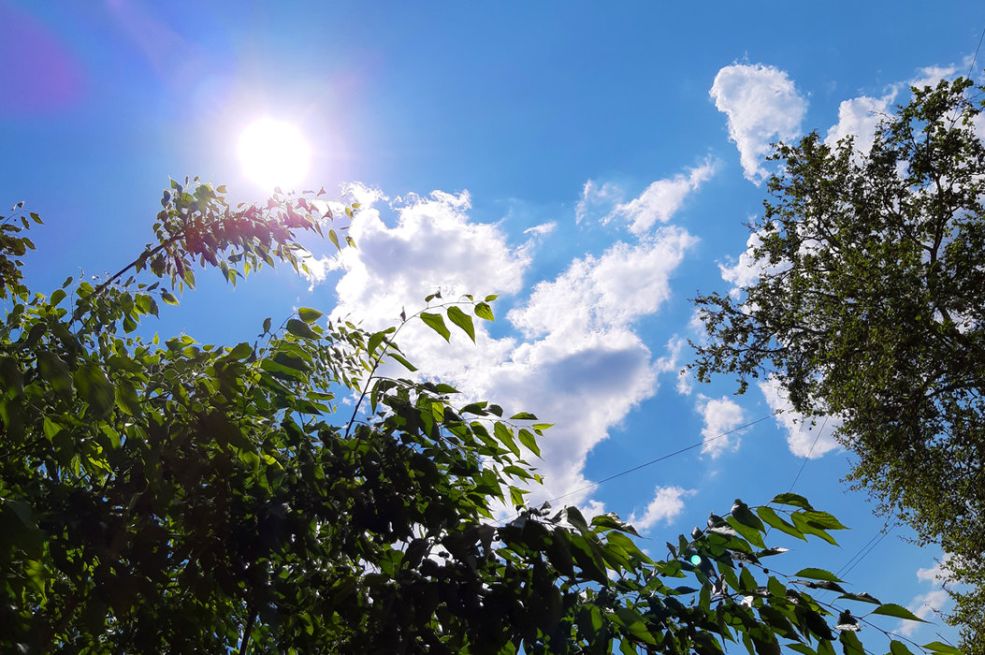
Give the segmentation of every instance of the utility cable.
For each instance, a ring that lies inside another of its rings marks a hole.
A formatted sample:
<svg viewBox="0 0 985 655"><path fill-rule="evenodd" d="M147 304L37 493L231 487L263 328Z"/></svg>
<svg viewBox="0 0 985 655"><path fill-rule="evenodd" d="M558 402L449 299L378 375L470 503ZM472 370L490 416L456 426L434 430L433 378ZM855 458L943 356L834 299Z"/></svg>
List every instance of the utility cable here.
<svg viewBox="0 0 985 655"><path fill-rule="evenodd" d="M747 423L738 426L715 436L695 442L685 447L612 474L606 477L548 500L547 503L552 504L557 501L572 495L591 489L596 488L610 481L666 460L727 436L755 425L774 416L774 414L769 414Z"/></svg>

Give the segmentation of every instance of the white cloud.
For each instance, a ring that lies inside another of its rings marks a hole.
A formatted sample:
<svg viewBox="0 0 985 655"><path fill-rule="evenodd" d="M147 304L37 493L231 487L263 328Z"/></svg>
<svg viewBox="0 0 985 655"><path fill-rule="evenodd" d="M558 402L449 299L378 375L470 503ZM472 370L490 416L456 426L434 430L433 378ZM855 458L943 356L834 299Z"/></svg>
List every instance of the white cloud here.
<svg viewBox="0 0 985 655"><path fill-rule="evenodd" d="M301 265L301 275L309 281L309 291L319 284L325 281L329 272L337 270L341 265L338 259L334 256L326 256L316 257L310 251L304 250L299 253L299 258Z"/></svg>
<svg viewBox="0 0 985 655"><path fill-rule="evenodd" d="M507 243L506 235L495 225L472 222L466 213L470 206L469 193L452 194L436 191L426 198L410 196L396 208L397 222L392 227L386 224L373 203L384 196L361 187L353 187L363 206L349 231L358 247L343 250L341 258L345 273L336 286L339 302L333 314L337 317L350 313L373 327L389 324L404 306L413 307L419 306L425 296L440 288L446 298L453 298L464 293L517 293L522 287L523 274L530 259Z"/></svg>
<svg viewBox="0 0 985 655"><path fill-rule="evenodd" d="M940 588L927 593L915 596L907 608L921 619L926 619L931 618L939 612L947 603L949 599L948 593ZM896 631L905 636L910 636L922 625L914 621L901 621Z"/></svg>
<svg viewBox="0 0 985 655"><path fill-rule="evenodd" d="M702 415L703 425L701 432L703 439L708 440L702 447L702 452L715 459L729 449L736 450L739 444L738 432L725 436L721 436L746 422L745 413L741 406L726 396L716 399L709 398L699 394L695 407L698 412Z"/></svg>
<svg viewBox="0 0 985 655"><path fill-rule="evenodd" d="M806 112L807 102L798 92L786 72L772 66L733 64L720 69L711 87L710 94L718 110L726 114L730 139L736 144L746 179L758 184L769 175L762 163L773 141L792 139L798 135L801 122Z"/></svg>
<svg viewBox="0 0 985 655"><path fill-rule="evenodd" d="M944 570L944 566L943 562L936 562L933 567L917 569L916 574L917 579L924 582L940 583L945 582L950 579L948 573Z"/></svg>
<svg viewBox="0 0 985 655"><path fill-rule="evenodd" d="M746 243L746 247L732 266L719 263L719 268L722 279L732 285L729 294L732 298L737 299L741 296L742 288L754 285L762 275L775 275L790 267L789 261L781 261L774 264L770 264L767 257L757 258L754 251L762 245L764 232L762 230L749 233ZM802 245L802 252L811 247L816 247L817 242L805 239Z"/></svg>
<svg viewBox="0 0 985 655"><path fill-rule="evenodd" d="M950 580L946 567L949 557L946 553L942 560L937 562L931 567L917 569L916 578L922 582L931 583L935 588L927 593L916 595L908 605L908 609L921 619L930 620L944 608L950 599L949 593L942 587ZM912 635L920 625L917 621L900 621L897 631L906 636Z"/></svg>
<svg viewBox="0 0 985 655"><path fill-rule="evenodd" d="M552 281L542 282L535 287L526 306L511 310L509 320L528 336L551 334L579 334L589 331L603 331L624 327L641 316L654 313L670 296L669 278L697 240L685 230L674 226L668 226L644 237L635 246L620 241L611 246L599 257L590 255L574 260L565 272Z"/></svg>
<svg viewBox="0 0 985 655"><path fill-rule="evenodd" d="M587 456L633 408L656 391L657 375L651 352L631 327L634 319L657 312L670 296L669 279L696 239L681 228L666 226L632 244L616 243L599 255L576 258L563 273L536 286L528 298L507 315L524 338L495 338L477 321L477 345L457 334L449 345L416 321L400 332L401 346L422 371L456 385L467 398L486 398L501 404L508 412L528 410L555 424L540 441L542 459L531 459L544 475L547 485L530 499L534 504L587 486L564 500L601 511L602 505L591 500L591 486L582 473ZM498 225L477 223L468 216L469 194L432 193L427 199L409 195L395 209L395 221L385 222L374 204L384 196L363 191L364 205L349 231L359 247L343 251L344 273L336 286L339 302L334 317L348 315L374 330L393 323L403 306L410 312L420 307L424 296L440 288L447 299L466 292L518 294L532 254L528 244L511 244ZM548 223L535 229L534 238L551 230Z"/></svg>
<svg viewBox="0 0 985 655"><path fill-rule="evenodd" d="M710 179L715 173L717 166L713 160L706 160L702 165L691 169L685 174L678 174L673 177L654 181L637 197L627 202L618 204L606 218L606 222L614 218L624 218L630 222L630 231L636 234L642 234L651 228L655 222L667 223L679 209L687 196L699 189L702 184Z"/></svg>
<svg viewBox="0 0 985 655"><path fill-rule="evenodd" d="M754 250L762 245L762 238L758 232L751 232L747 240L745 249L734 265L730 266L719 264L720 271L722 279L732 285L730 295L737 297L742 287L747 287L755 283L763 273L764 267L754 254Z"/></svg>
<svg viewBox="0 0 985 655"><path fill-rule="evenodd" d="M576 223L580 223L588 218L597 216L601 217L607 215L613 205L621 201L623 197L623 190L617 185L610 182L599 183L590 179L583 186L582 193L575 210Z"/></svg>
<svg viewBox="0 0 985 655"><path fill-rule="evenodd" d="M549 222L540 224L527 228L523 232L524 234L528 234L534 237L545 236L554 232L557 226L556 221L551 221Z"/></svg>
<svg viewBox="0 0 985 655"><path fill-rule="evenodd" d="M838 416L815 417L814 421L793 409L787 393L778 379L771 377L758 384L771 411L775 413L777 425L786 430L789 449L795 456L816 459L838 448L839 445L832 435L844 422Z"/></svg>
<svg viewBox="0 0 985 655"><path fill-rule="evenodd" d="M687 340L675 334L668 342L666 346L666 354L655 361L654 368L658 374L671 373L677 377L675 387L677 392L682 395L690 395L693 391L694 378L693 373L684 367L681 358L684 348L688 346Z"/></svg>
<svg viewBox="0 0 985 655"><path fill-rule="evenodd" d="M895 88L884 96L878 98L867 96L861 96L843 101L839 104L838 117L838 122L829 129L825 138L825 143L833 147L838 141L848 136L854 137L854 147L856 152L862 155L868 154L873 144L876 131L879 124L890 112L890 104L896 99L897 91Z"/></svg>
<svg viewBox="0 0 985 655"><path fill-rule="evenodd" d="M545 477L545 488L537 491L531 500L534 504L576 490L580 491L563 499L567 503L582 503L592 493L582 471L587 456L634 407L653 394L656 388L656 376L650 363L651 353L639 338L629 330L615 330L604 333L585 333L577 337L573 335L553 335L528 343L521 344L499 363L461 382L476 386L480 395L496 400L509 411L528 410L555 424L539 441L543 459L535 462Z"/></svg>
<svg viewBox="0 0 985 655"><path fill-rule="evenodd" d="M627 521L640 531L646 531L662 520L669 525L684 509L684 497L695 494L695 490L685 489L677 486L659 487L655 489L653 497L642 514L632 513Z"/></svg>
<svg viewBox="0 0 985 655"><path fill-rule="evenodd" d="M934 87L942 80L947 79L955 75L958 71L958 67L954 65L946 66L929 66L920 68L914 78L909 81L909 85L919 88L926 86L930 86Z"/></svg>

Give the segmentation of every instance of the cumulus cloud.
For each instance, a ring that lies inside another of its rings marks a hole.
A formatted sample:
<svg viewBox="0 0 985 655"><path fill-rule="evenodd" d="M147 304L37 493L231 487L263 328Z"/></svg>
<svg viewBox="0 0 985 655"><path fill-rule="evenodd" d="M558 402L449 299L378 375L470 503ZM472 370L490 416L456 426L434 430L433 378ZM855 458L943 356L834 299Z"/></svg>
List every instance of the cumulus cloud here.
<svg viewBox="0 0 985 655"><path fill-rule="evenodd" d="M703 423L701 434L706 441L702 447L702 453L715 459L729 449L734 450L738 448L739 442L739 431L723 437L723 433L733 430L747 421L742 407L726 396L715 399L699 394L695 408L702 417Z"/></svg>
<svg viewBox="0 0 985 655"><path fill-rule="evenodd" d="M657 486L652 499L641 514L632 513L627 521L640 531L645 532L662 520L669 525L684 509L684 497L695 494L695 490L687 489L676 486L669 486L665 487Z"/></svg>
<svg viewBox="0 0 985 655"><path fill-rule="evenodd" d="M650 364L651 353L642 341L629 330L616 330L606 333L584 334L579 337L552 335L520 345L498 364L486 367L485 371L461 383L478 386L482 395L495 399L509 411L527 409L556 424L539 440L543 459L536 462L545 479L545 486L530 499L534 504L576 490L565 502L582 503L590 494L590 485L582 473L587 456L634 407L653 394L656 388L656 376Z"/></svg>
<svg viewBox="0 0 985 655"><path fill-rule="evenodd" d="M528 336L551 334L577 334L625 327L639 317L654 313L670 296L669 278L682 261L685 254L698 240L686 231L675 226L667 226L633 244L618 242L611 246L600 256L587 255L572 262L566 271L553 280L539 283L534 289L527 305L510 311L509 320Z"/></svg>
<svg viewBox="0 0 985 655"><path fill-rule="evenodd" d="M868 154L873 144L876 130L881 121L890 113L890 106L896 98L897 91L894 87L889 93L881 97L862 96L842 101L839 106L838 115L838 122L829 129L825 138L825 143L832 146L845 137L852 136L854 140L854 147L856 152L863 155Z"/></svg>
<svg viewBox="0 0 985 655"><path fill-rule="evenodd" d="M303 277L309 281L309 291L319 284L325 281L329 272L337 270L341 265L338 259L333 256L315 256L310 251L304 250L299 253L299 258L301 265L300 271Z"/></svg>
<svg viewBox="0 0 985 655"><path fill-rule="evenodd" d="M658 374L673 374L677 377L675 387L677 392L682 395L688 396L693 392L694 377L692 373L684 367L681 355L688 344L687 340L675 334L668 342L665 350L666 354L657 359L653 367Z"/></svg>
<svg viewBox="0 0 985 655"><path fill-rule="evenodd" d="M947 604L950 599L948 592L943 588L950 578L946 569L949 556L945 554L944 558L928 568L921 568L916 571L916 578L922 582L933 584L935 588L926 593L916 595L907 606L919 618L927 620L940 613ZM911 621L901 621L897 631L905 636L911 636L921 624Z"/></svg>
<svg viewBox="0 0 985 655"><path fill-rule="evenodd" d="M909 81L909 85L919 88L927 86L935 86L942 80L947 79L955 75L958 71L958 67L954 65L946 66L929 66L920 68L915 76Z"/></svg>
<svg viewBox="0 0 985 655"><path fill-rule="evenodd" d="M950 578L948 573L944 568L944 562L937 562L931 567L918 569L916 572L917 579L924 582L941 583L948 581Z"/></svg>
<svg viewBox="0 0 985 655"><path fill-rule="evenodd" d="M771 265L767 258L757 258L754 251L763 244L763 230L751 232L748 236L745 249L731 266L719 263L719 268L722 279L732 285L728 295L737 300L742 294L742 289L754 285L762 275L775 275L790 267L789 261L781 261ZM801 252L817 247L817 242L806 238L801 245Z"/></svg>
<svg viewBox="0 0 985 655"><path fill-rule="evenodd" d="M731 266L719 264L720 273L723 280L731 284L730 296L737 297L741 292L741 288L749 286L757 282L764 270L764 264L754 256L754 250L762 245L762 238L758 232L752 232L747 239L746 248L735 263Z"/></svg>
<svg viewBox="0 0 985 655"><path fill-rule="evenodd" d="M529 256L508 244L506 235L495 225L472 222L467 213L471 205L469 193L452 194L436 191L426 198L409 196L396 206L396 223L392 226L385 223L375 203L383 197L379 191L353 185L353 194L363 205L348 231L359 247L342 251L341 264L346 272L336 286L339 302L334 314L339 317L350 313L375 327L391 322L400 313L402 306L417 306L426 295L440 289L445 297L452 298L464 293L515 293L521 289L523 273L529 264Z"/></svg>
<svg viewBox="0 0 985 655"><path fill-rule="evenodd" d="M745 177L758 185L768 174L763 165L764 156L768 154L772 141L793 139L799 134L801 122L806 112L807 102L797 91L793 82L785 72L775 67L762 65L733 64L720 69L709 92L717 109L726 114L730 139L736 144Z"/></svg>
<svg viewBox="0 0 985 655"><path fill-rule="evenodd" d="M476 325L477 345L460 335L447 344L424 326L413 322L400 333L401 346L421 369L456 386L469 398L491 398L509 411L529 410L556 424L540 441L542 459L533 461L545 476L546 487L529 500L535 503L587 487L564 499L601 512L604 506L590 499L591 486L582 474L587 455L640 403L656 391L657 373L650 350L633 329L633 320L657 312L670 296L669 278L697 239L682 229L667 225L633 243L615 243L601 254L578 257L557 277L541 282L507 317L523 337L492 337L481 320ZM531 259L529 244L512 244L498 225L475 222L469 215L469 195L436 192L427 197L408 196L392 204L394 216L386 220L377 204L384 195L361 189L363 206L349 230L359 247L345 250L340 262L344 271L335 288L339 301L334 317L349 315L373 330L392 324L402 308L419 309L424 296L440 288L447 299L462 293L520 294ZM527 235L536 238L554 229L545 223Z"/></svg>
<svg viewBox="0 0 985 655"><path fill-rule="evenodd" d="M770 377L758 385L769 407L776 416L777 425L785 430L787 443L791 453L798 457L816 459L838 448L839 445L832 435L843 423L841 418L834 416L812 418L795 411L786 391L778 379Z"/></svg>
<svg viewBox="0 0 985 655"><path fill-rule="evenodd" d="M660 179L653 182L637 197L627 202L617 204L606 219L623 218L629 221L629 230L635 234L641 234L647 231L657 222L667 223L680 208L686 198L714 175L717 167L713 160L706 160L703 164L670 178Z"/></svg>
<svg viewBox="0 0 985 655"><path fill-rule="evenodd" d="M925 620L939 613L947 603L949 599L948 593L942 589L937 589L926 593L915 596L907 608L918 617ZM901 621L896 631L905 636L910 636L919 628L920 624L913 621Z"/></svg>

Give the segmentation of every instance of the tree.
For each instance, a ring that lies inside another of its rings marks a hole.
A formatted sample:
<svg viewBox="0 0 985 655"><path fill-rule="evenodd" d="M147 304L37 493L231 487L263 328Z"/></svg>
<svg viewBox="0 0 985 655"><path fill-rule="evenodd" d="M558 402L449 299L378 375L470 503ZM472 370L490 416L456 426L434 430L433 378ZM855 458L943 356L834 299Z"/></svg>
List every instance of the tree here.
<svg viewBox="0 0 985 655"><path fill-rule="evenodd" d="M49 295L33 293L20 277L20 258L33 246L24 233L31 223L19 207L3 221L0 244L3 308L0 343L0 651L31 653L201 652L374 653L566 653L636 652L720 654L729 640L743 643L750 653L779 654L781 642L800 653L833 653L832 641L840 641L846 653L862 653L856 631L865 618L810 596L810 589L833 590L877 614L915 619L902 607L844 591L833 574L813 567L785 577L763 563L784 550L766 545L768 525L795 538L828 540L841 523L793 493L753 509L738 499L726 517L711 515L707 527L669 544L666 559L653 560L636 545L633 528L609 513L587 519L575 508L523 507L523 486L539 479L523 453L537 453L537 435L549 426L525 411L505 419L502 407L486 402L456 403L456 390L436 380L384 377L379 365L388 361L415 371L394 341L403 324L421 319L447 340L452 327L473 338L476 319L492 319L491 298L429 299L429 307L383 331L368 333L352 323L328 320L316 309L302 308L276 328L267 318L255 341L217 346L179 335L162 340L141 336L140 323L194 284L197 266L217 267L232 284L259 267L281 261L300 268L295 232L323 232L340 248L331 213L322 214L313 196L276 193L266 204L230 207L221 188L186 180L165 191L152 245L98 286L69 279ZM516 514L497 522L495 503L516 505ZM338 399L356 397L352 412ZM937 643L933 653L957 652Z"/></svg>
<svg viewBox="0 0 985 655"><path fill-rule="evenodd" d="M757 280L730 295L716 293L695 299L710 340L698 345L694 367L702 381L717 373L737 374L743 392L751 379L769 374L780 381L796 410L811 416L834 414L845 420L836 434L859 458L849 478L874 493L884 509L912 525L923 542L938 541L952 557L946 565L957 580L970 584L970 591L952 591L959 602L953 620L965 625L963 636L969 652L985 653L985 476L985 213L985 153L981 91L964 78L912 91L912 99L881 124L869 153L858 153L851 137L829 146L812 133L794 145L778 144L774 155L782 171L769 180L764 215L751 226L750 257L760 272Z"/></svg>

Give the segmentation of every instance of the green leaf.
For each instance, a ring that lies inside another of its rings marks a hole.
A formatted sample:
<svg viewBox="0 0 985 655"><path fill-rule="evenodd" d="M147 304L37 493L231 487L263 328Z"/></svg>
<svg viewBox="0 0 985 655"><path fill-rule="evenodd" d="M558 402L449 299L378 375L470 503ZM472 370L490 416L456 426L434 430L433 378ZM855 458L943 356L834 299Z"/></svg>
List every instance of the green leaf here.
<svg viewBox="0 0 985 655"><path fill-rule="evenodd" d="M823 529L840 530L848 529L835 517L826 512L812 510L803 512L800 514L812 524Z"/></svg>
<svg viewBox="0 0 985 655"><path fill-rule="evenodd" d="M57 306L66 296L66 292L62 289L58 289L52 293L49 299L49 304L53 306Z"/></svg>
<svg viewBox="0 0 985 655"><path fill-rule="evenodd" d="M227 352L227 358L238 360L242 360L247 358L253 354L253 348L249 343L241 342Z"/></svg>
<svg viewBox="0 0 985 655"><path fill-rule="evenodd" d="M787 644L787 648L792 650L803 655L817 655L817 651L803 644L797 643L791 643Z"/></svg>
<svg viewBox="0 0 985 655"><path fill-rule="evenodd" d="M446 326L441 315L432 313L423 312L419 315L423 322L445 339L446 341L450 341L450 332Z"/></svg>
<svg viewBox="0 0 985 655"><path fill-rule="evenodd" d="M760 548L765 548L765 544L763 540L762 535L759 531L742 523L731 515L726 518L726 522L745 539L754 545Z"/></svg>
<svg viewBox="0 0 985 655"><path fill-rule="evenodd" d="M386 336L387 332L381 331L372 334L368 340L367 345L367 353L371 358Z"/></svg>
<svg viewBox="0 0 985 655"><path fill-rule="evenodd" d="M838 598L879 605L883 603L876 598L868 593L855 594L846 592Z"/></svg>
<svg viewBox="0 0 985 655"><path fill-rule="evenodd" d="M922 622L928 622L920 618L903 606L893 603L886 603L873 610L871 614L883 615L908 620Z"/></svg>
<svg viewBox="0 0 985 655"><path fill-rule="evenodd" d="M833 545L837 545L837 541L823 529L815 525L804 517L803 513L798 511L791 515L794 524L802 533L816 536L824 540Z"/></svg>
<svg viewBox="0 0 985 655"><path fill-rule="evenodd" d="M447 315L449 319L466 333L473 342L476 341L473 321L471 317L465 313L462 309L454 305L447 308Z"/></svg>
<svg viewBox="0 0 985 655"><path fill-rule="evenodd" d="M536 438L533 433L526 429L520 429L518 433L518 439L522 445L539 457L541 456L541 452L539 446L537 445Z"/></svg>
<svg viewBox="0 0 985 655"><path fill-rule="evenodd" d="M288 332L300 338L312 340L320 337L306 322L296 319L289 319L286 325L286 328Z"/></svg>
<svg viewBox="0 0 985 655"><path fill-rule="evenodd" d="M328 238L337 249L337 250L341 250L340 243L337 235L334 229L329 229L328 234Z"/></svg>
<svg viewBox="0 0 985 655"><path fill-rule="evenodd" d="M765 532L765 527L761 521L755 516L746 504L736 500L731 511L731 515L742 524L758 532Z"/></svg>
<svg viewBox="0 0 985 655"><path fill-rule="evenodd" d="M71 400L74 388L71 374L67 365L58 355L49 351L38 352L38 363L40 376L51 385L53 391L64 399Z"/></svg>
<svg viewBox="0 0 985 655"><path fill-rule="evenodd" d="M895 640L890 640L890 649L891 655L913 655L913 653L908 649L906 645L899 641Z"/></svg>
<svg viewBox="0 0 985 655"><path fill-rule="evenodd" d="M14 359L10 357L0 357L0 382L3 382L2 387L4 391L13 390L19 395L23 389L23 377L18 362Z"/></svg>
<svg viewBox="0 0 985 655"><path fill-rule="evenodd" d="M529 412L519 412L510 417L511 420L537 420L537 417L533 414Z"/></svg>
<svg viewBox="0 0 985 655"><path fill-rule="evenodd" d="M494 320L494 315L491 306L485 302L480 302L475 305L474 311L475 315L482 319L490 321Z"/></svg>
<svg viewBox="0 0 985 655"><path fill-rule="evenodd" d="M171 305L178 305L179 301L173 294L166 290L161 290L161 297L164 302Z"/></svg>
<svg viewBox="0 0 985 655"><path fill-rule="evenodd" d="M787 522L781 517L771 508L767 506L756 507L756 512L760 519L770 526L794 537L806 541L806 537L793 525Z"/></svg>
<svg viewBox="0 0 985 655"><path fill-rule="evenodd" d="M396 361L412 372L417 371L417 368L401 355L393 351L391 351L387 354Z"/></svg>
<svg viewBox="0 0 985 655"><path fill-rule="evenodd" d="M521 453L517 445L512 432L504 423L497 421L494 426L494 433L496 438L518 457L520 457Z"/></svg>
<svg viewBox="0 0 985 655"><path fill-rule="evenodd" d="M54 438L62 429L60 425L53 421L48 415L43 418L43 431L46 437L50 440Z"/></svg>
<svg viewBox="0 0 985 655"><path fill-rule="evenodd" d="M298 315L304 322L309 323L315 322L317 320L323 315L320 311L310 308L304 307L298 308Z"/></svg>
<svg viewBox="0 0 985 655"><path fill-rule="evenodd" d="M807 510L811 510L813 509L807 499L800 495L788 492L777 495L772 499L771 503L799 507Z"/></svg>
<svg viewBox="0 0 985 655"><path fill-rule="evenodd" d="M828 571L818 568L804 568L797 572L794 576L803 578L828 581L838 583L844 581Z"/></svg>
<svg viewBox="0 0 985 655"><path fill-rule="evenodd" d="M938 641L934 641L923 645L923 648L927 649L936 654L943 655L961 655L961 651L953 646Z"/></svg>
<svg viewBox="0 0 985 655"><path fill-rule="evenodd" d="M93 415L100 418L105 416L112 410L116 403L116 397L114 385L108 379L99 366L93 363L87 363L78 369L73 377L79 393L87 402Z"/></svg>
<svg viewBox="0 0 985 655"><path fill-rule="evenodd" d="M855 633L852 631L842 631L839 638L841 642L844 655L866 655L862 644Z"/></svg>
<svg viewBox="0 0 985 655"><path fill-rule="evenodd" d="M635 638L647 644L652 645L656 644L655 638L647 628L642 616L633 609L626 607L618 607L616 610L616 615L624 626L629 634Z"/></svg>
<svg viewBox="0 0 985 655"><path fill-rule="evenodd" d="M137 395L135 387L128 380L121 380L115 387L116 403L124 413L133 416L139 416L142 412L142 406Z"/></svg>

